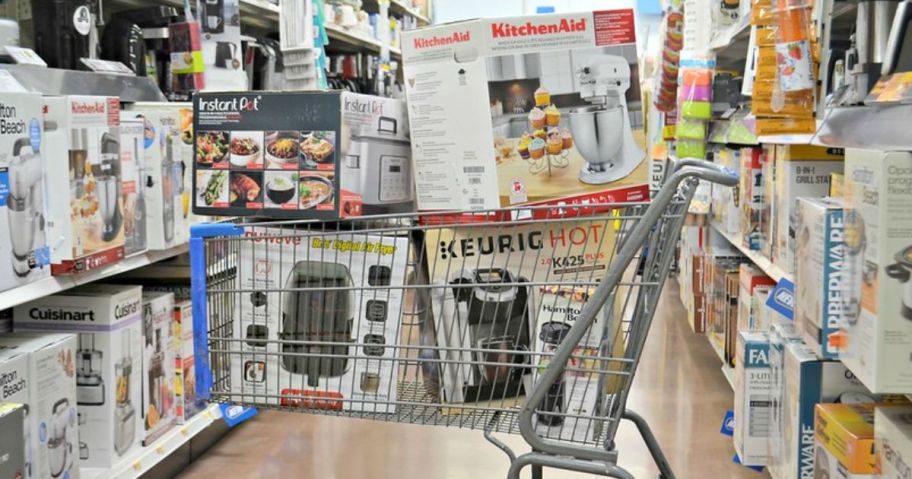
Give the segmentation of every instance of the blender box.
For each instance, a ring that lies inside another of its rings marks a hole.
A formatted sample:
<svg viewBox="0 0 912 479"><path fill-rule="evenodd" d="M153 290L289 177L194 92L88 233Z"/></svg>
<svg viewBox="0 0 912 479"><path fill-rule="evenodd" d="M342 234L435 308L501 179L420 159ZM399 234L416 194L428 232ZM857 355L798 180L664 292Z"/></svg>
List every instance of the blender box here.
<svg viewBox="0 0 912 479"><path fill-rule="evenodd" d="M875 408L875 448L881 468L881 479L905 479L912 476L912 407L895 408Z"/></svg>
<svg viewBox="0 0 912 479"><path fill-rule="evenodd" d="M734 446L742 464L752 466L761 466L766 464L768 452L768 440L770 429L770 420L771 400L770 395L771 383L769 355L770 342L768 334L763 332L747 332L743 331L738 334L734 372Z"/></svg>
<svg viewBox="0 0 912 479"><path fill-rule="evenodd" d="M138 408L141 400L139 385L142 361L141 350L141 313L142 291L140 287L91 283L66 292L48 296L14 308L14 327L16 331L51 331L77 333L77 348L74 358L76 370L76 406L78 411L79 439L77 452L82 466L110 468L122 457L139 444L141 424Z"/></svg>
<svg viewBox="0 0 912 479"><path fill-rule="evenodd" d="M183 199L181 188L185 168L181 161L180 142L180 119L176 108L166 109L158 107L140 108L143 104L127 105L120 117L142 120L144 125L144 156L145 166L142 184L147 217L146 225L147 247L151 250L164 250L186 243L189 237L189 226L181 210Z"/></svg>
<svg viewBox="0 0 912 479"><path fill-rule="evenodd" d="M844 228L842 199L818 198L798 198L797 210L795 290L796 297L794 313L796 323L806 343L822 358L837 359L844 342L841 324L844 313L845 293L848 286L846 279Z"/></svg>
<svg viewBox="0 0 912 479"><path fill-rule="evenodd" d="M175 372L176 342L172 335L172 321L174 305L174 297L172 293L164 292L144 292L142 309L143 360L142 381L142 413L144 428L143 445L148 446L170 429L175 423Z"/></svg>
<svg viewBox="0 0 912 479"><path fill-rule="evenodd" d="M124 248L126 257L147 251L147 214L143 178L146 173L144 138L145 128L141 119L124 118L128 115L121 115L121 170L122 176L121 193L123 209Z"/></svg>
<svg viewBox="0 0 912 479"><path fill-rule="evenodd" d="M842 172L844 167L844 157L843 150L838 148L828 148L806 145L775 145L775 174L774 185L775 237L772 260L789 275L794 273L795 263L797 202L799 197L823 197L828 194L831 174L835 172Z"/></svg>
<svg viewBox="0 0 912 479"><path fill-rule="evenodd" d="M234 391L243 391L238 398L295 408L362 411L396 413L398 374L396 359L401 353L398 348L407 262L410 254L408 238L325 231L308 234L299 229L264 227L247 230L239 245L238 287L255 292L229 297L234 303L233 337L245 340L231 343L230 372ZM294 343L298 341L322 341L336 343L331 345ZM298 293L287 292L295 287Z"/></svg>
<svg viewBox="0 0 912 479"><path fill-rule="evenodd" d="M0 438L0 477L26 479L26 446L24 440L28 405L0 401L0 430L5 432Z"/></svg>
<svg viewBox="0 0 912 479"><path fill-rule="evenodd" d="M42 144L43 130L42 97L37 93L0 93L0 121L4 127L0 129L0 192L0 208L5 209L6 213L0 212L0 247L6 252L7 260L0 261L0 291L49 277L51 273L51 255L47 240L46 221L47 213L45 199L47 188L43 151L47 151L46 146Z"/></svg>
<svg viewBox="0 0 912 479"><path fill-rule="evenodd" d="M831 477L845 479L872 479L881 477L875 450L875 408L903 408L905 406L865 404L820 404L815 409L816 448L815 459L815 477Z"/></svg>
<svg viewBox="0 0 912 479"><path fill-rule="evenodd" d="M46 178L48 190L48 242L51 248L52 274L68 274L96 269L121 260L124 256L124 218L122 200L122 179L120 121L120 100L116 97L94 96L50 96L44 98L45 152Z"/></svg>
<svg viewBox="0 0 912 479"><path fill-rule="evenodd" d="M201 93L194 96L195 163L193 208L196 214L330 220L339 218L415 211L409 124L405 101L346 92L314 92Z"/></svg>
<svg viewBox="0 0 912 479"><path fill-rule="evenodd" d="M175 363L175 416L178 424L182 424L188 419L206 407L202 401L196 400L195 375L195 361L193 339L192 306L189 300L176 300L173 313L172 333L176 341L178 341Z"/></svg>
<svg viewBox="0 0 912 479"><path fill-rule="evenodd" d="M617 9L588 12L470 20L402 31L405 88L413 129L412 151L416 172L417 205L420 210L475 210L534 204L570 205L649 200L649 167L644 150L645 139L634 9Z"/></svg>
<svg viewBox="0 0 912 479"><path fill-rule="evenodd" d="M873 150L849 149L847 153L844 190L845 204L846 262L851 283L844 325L847 345L839 357L875 392L912 393L912 283L912 208L912 154L905 152L888 152Z"/></svg>

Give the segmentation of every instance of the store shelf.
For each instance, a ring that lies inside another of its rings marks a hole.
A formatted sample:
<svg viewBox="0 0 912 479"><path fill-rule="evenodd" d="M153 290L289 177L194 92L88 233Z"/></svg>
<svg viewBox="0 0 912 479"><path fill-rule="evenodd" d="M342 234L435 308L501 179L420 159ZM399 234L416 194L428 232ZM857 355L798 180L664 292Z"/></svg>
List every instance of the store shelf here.
<svg viewBox="0 0 912 479"><path fill-rule="evenodd" d="M728 365L722 346L715 341L713 337L713 333L709 332L705 335L710 345L720 360L722 364L720 369L726 380L733 389L734 387L734 369Z"/></svg>
<svg viewBox="0 0 912 479"><path fill-rule="evenodd" d="M80 468L80 476L84 479L132 479L137 478L148 472L155 466L221 417L221 411L218 404L212 404L205 410L193 417L183 425L176 426L170 431L166 433L153 444L147 447L141 447L126 456L114 467L110 469L94 468Z"/></svg>
<svg viewBox="0 0 912 479"><path fill-rule="evenodd" d="M750 31L749 18L744 17L737 23L731 25L727 28L716 32L710 43L710 47L716 52L716 63L717 69L722 69L740 71L744 70L749 43Z"/></svg>
<svg viewBox="0 0 912 479"><path fill-rule="evenodd" d="M266 0L240 0L240 12L242 27L252 27L275 32L278 28L278 24L280 7ZM120 10L128 8L141 8L150 6L148 0L109 0L105 2L105 9L111 8L114 10ZM177 8L183 10L183 0L157 0L157 3Z"/></svg>
<svg viewBox="0 0 912 479"><path fill-rule="evenodd" d="M912 104L891 104L890 105L839 107L827 111L814 141L822 145L836 147L850 147L889 150L912 150L912 137L907 130L908 120L912 114Z"/></svg>
<svg viewBox="0 0 912 479"><path fill-rule="evenodd" d="M390 0L389 5L388 12L393 15L400 16L405 15L410 16L416 19L420 25L426 25L430 23L430 19L415 9L413 9L400 0ZM365 10L372 12L379 12L378 1L376 0L367 0L362 3Z"/></svg>
<svg viewBox="0 0 912 479"><path fill-rule="evenodd" d="M187 252L189 247L185 244L166 250L152 251L127 258L117 263L101 269L73 275L51 277L8 290L0 293L0 311L78 286L96 281L149 265Z"/></svg>
<svg viewBox="0 0 912 479"><path fill-rule="evenodd" d="M743 254L747 257L758 267L777 282L784 278L793 281L790 275L774 264L767 258L757 251L751 250L744 246L739 239L725 232L715 221L710 222L712 228L723 237Z"/></svg>
<svg viewBox="0 0 912 479"><path fill-rule="evenodd" d="M721 366L721 370L723 375L730 386L734 390L735 386L734 381L734 368L726 364Z"/></svg>
<svg viewBox="0 0 912 479"><path fill-rule="evenodd" d="M339 26L333 23L326 23L325 27L330 40L329 48L345 51L358 51L364 49L368 49L379 54L382 46L380 42L374 39L365 37L351 33Z"/></svg>
<svg viewBox="0 0 912 479"><path fill-rule="evenodd" d="M120 97L122 101L130 102L145 101L167 101L159 88L150 78L133 76L108 74L85 71L67 70L25 65L10 65L3 66L19 83L29 90L47 95L107 95Z"/></svg>

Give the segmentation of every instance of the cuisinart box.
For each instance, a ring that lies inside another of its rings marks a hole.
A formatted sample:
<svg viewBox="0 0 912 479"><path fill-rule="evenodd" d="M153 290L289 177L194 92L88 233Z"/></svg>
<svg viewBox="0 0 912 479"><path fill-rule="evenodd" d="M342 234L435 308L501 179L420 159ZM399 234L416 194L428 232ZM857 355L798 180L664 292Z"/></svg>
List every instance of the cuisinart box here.
<svg viewBox="0 0 912 479"><path fill-rule="evenodd" d="M143 337L142 412L144 427L143 445L148 446L172 427L175 423L175 360L176 344L171 332L174 303L174 294L165 292L143 292Z"/></svg>
<svg viewBox="0 0 912 479"><path fill-rule="evenodd" d="M346 233L303 234L300 229L258 228L246 231L241 243L238 269L239 287L255 292L234 296L234 337L245 340L231 345L231 380L239 399L246 394L268 394L270 398L256 398L260 402L291 407L395 413L397 397L397 348L409 247L407 238ZM331 345L293 343L296 341L335 343Z"/></svg>
<svg viewBox="0 0 912 479"><path fill-rule="evenodd" d="M67 274L95 269L121 260L124 256L124 213L121 194L122 186L120 119L120 100L116 97L94 96L44 97L45 149L48 193L48 243L51 248L53 274Z"/></svg>
<svg viewBox="0 0 912 479"><path fill-rule="evenodd" d="M876 443L875 448L878 453L882 479L904 479L912 476L912 406L902 408L876 408L875 413L875 437Z"/></svg>
<svg viewBox="0 0 912 479"><path fill-rule="evenodd" d="M195 163L193 210L196 214L310 219L334 219L414 210L414 194L408 117L404 101L345 92L259 92L253 93L201 93L194 96Z"/></svg>
<svg viewBox="0 0 912 479"><path fill-rule="evenodd" d="M49 277L51 272L49 247L47 242L45 198L46 194L45 165L42 155L46 148L42 143L43 135L42 98L39 94L23 93L1 93L0 98L0 179L0 188L5 193L0 196L0 248L5 252L6 259L0 261L0 291Z"/></svg>
<svg viewBox="0 0 912 479"><path fill-rule="evenodd" d="M844 191L845 197L845 223L846 263L851 284L844 324L847 344L840 358L874 392L912 394L912 266L912 186L912 154L905 152L888 152L871 150L849 149L847 153Z"/></svg>
<svg viewBox="0 0 912 479"><path fill-rule="evenodd" d="M734 375L734 446L742 464L750 466L762 466L766 464L768 456L768 438L770 430L771 404L770 392L771 384L769 353L770 344L768 333L756 331L743 331L738 334Z"/></svg>
<svg viewBox="0 0 912 479"><path fill-rule="evenodd" d="M142 429L140 415L142 350L141 312L142 287L98 284L89 284L67 292L50 296L14 308L14 328L18 331L54 331L78 333L75 361L76 373L76 403L79 415L79 457L81 466L110 468L122 457L139 443Z"/></svg>
<svg viewBox="0 0 912 479"><path fill-rule="evenodd" d="M405 85L413 131L412 151L415 165L418 207L422 210L488 209L527 204L583 204L648 200L648 168L644 151L644 117L641 97L633 8L569 14L528 16L466 21L402 32Z"/></svg>
<svg viewBox="0 0 912 479"><path fill-rule="evenodd" d="M129 256L143 252L147 250L147 213L146 209L145 190L143 186L143 178L146 173L145 158L145 133L144 122L140 119L132 118L128 119L122 114L121 121L121 168L122 178L121 191L124 221L125 255Z"/></svg>

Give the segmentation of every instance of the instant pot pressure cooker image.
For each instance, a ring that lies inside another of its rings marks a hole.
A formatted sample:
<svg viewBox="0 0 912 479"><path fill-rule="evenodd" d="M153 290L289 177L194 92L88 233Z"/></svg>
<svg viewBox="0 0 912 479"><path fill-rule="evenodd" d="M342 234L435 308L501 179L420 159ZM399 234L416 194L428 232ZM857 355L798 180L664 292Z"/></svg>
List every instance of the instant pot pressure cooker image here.
<svg viewBox="0 0 912 479"><path fill-rule="evenodd" d="M396 119L380 116L375 131L357 134L353 133L343 161L343 168L341 180L343 189L360 194L366 213L390 211L408 211L414 198L412 182L410 142Z"/></svg>
<svg viewBox="0 0 912 479"><path fill-rule="evenodd" d="M69 400L66 398L62 398L55 403L52 410L52 415L47 424L47 433L48 461L49 471L52 477L59 477L67 468L67 463L71 458L72 452L72 444L68 442L67 433L67 429L70 421Z"/></svg>
<svg viewBox="0 0 912 479"><path fill-rule="evenodd" d="M284 296L281 330L278 337L285 342L282 346L282 368L292 373L307 375L307 386L318 387L320 378L343 376L350 366L351 348L347 343L353 342L352 334L355 305L352 277L348 268L342 264L316 261L299 261L293 268L285 284L286 292ZM293 341L310 342L306 344L288 344ZM293 290L307 288L303 292ZM331 343L325 345L319 342Z"/></svg>
<svg viewBox="0 0 912 479"><path fill-rule="evenodd" d="M909 245L895 254L894 258L896 263L886 266L885 271L888 276L900 282L902 286L903 293L900 307L902 316L908 320L912 320L912 245Z"/></svg>

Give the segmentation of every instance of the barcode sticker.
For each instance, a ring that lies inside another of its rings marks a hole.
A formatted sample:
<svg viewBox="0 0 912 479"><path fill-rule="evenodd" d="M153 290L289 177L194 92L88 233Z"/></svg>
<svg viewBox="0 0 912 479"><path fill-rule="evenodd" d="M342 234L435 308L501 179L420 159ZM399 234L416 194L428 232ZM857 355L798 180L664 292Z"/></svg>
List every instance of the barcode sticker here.
<svg viewBox="0 0 912 479"><path fill-rule="evenodd" d="M469 202L471 205L483 205L484 203L484 199L482 198L471 198L470 197Z"/></svg>
<svg viewBox="0 0 912 479"><path fill-rule="evenodd" d="M485 167L483 166L474 166L470 167L464 167L463 170L465 174L481 174L485 172Z"/></svg>
<svg viewBox="0 0 912 479"><path fill-rule="evenodd" d="M470 185L474 185L481 184L482 180L482 178L480 177L472 177L468 179L468 182Z"/></svg>

